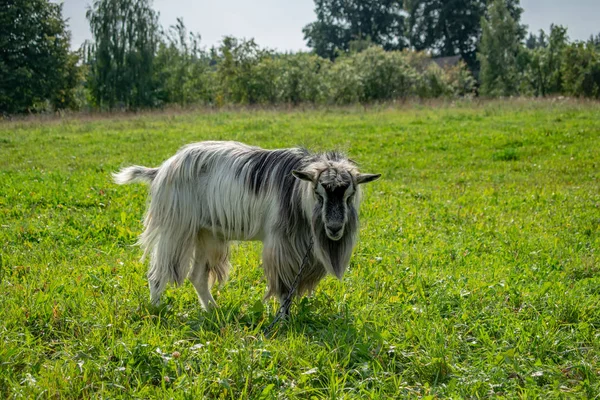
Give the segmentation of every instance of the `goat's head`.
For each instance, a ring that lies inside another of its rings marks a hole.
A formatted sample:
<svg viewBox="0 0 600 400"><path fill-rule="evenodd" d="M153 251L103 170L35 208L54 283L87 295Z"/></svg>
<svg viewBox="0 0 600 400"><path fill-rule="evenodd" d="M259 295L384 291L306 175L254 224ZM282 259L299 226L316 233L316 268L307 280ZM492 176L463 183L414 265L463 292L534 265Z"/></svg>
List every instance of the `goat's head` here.
<svg viewBox="0 0 600 400"><path fill-rule="evenodd" d="M313 229L318 231L319 225L323 227L328 238L333 241L338 241L343 237L350 218L357 218L355 208L358 204L359 189L358 185L376 180L382 175L378 174L361 174L352 162L346 160L342 161L330 161L310 165L301 171L292 171L293 175L297 178L310 183L311 197L314 202L312 213Z"/></svg>

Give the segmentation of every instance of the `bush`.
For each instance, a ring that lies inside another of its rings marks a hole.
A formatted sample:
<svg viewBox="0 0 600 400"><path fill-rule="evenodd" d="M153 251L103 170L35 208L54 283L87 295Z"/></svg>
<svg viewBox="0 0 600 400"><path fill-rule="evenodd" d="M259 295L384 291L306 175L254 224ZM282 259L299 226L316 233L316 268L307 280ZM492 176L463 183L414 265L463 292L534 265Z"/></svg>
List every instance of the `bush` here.
<svg viewBox="0 0 600 400"><path fill-rule="evenodd" d="M318 56L305 53L300 53L296 54L285 54L280 57L281 67L281 75L278 80L279 84L280 102L295 104L306 102L313 103L319 103L325 101L327 94L326 78L332 63L328 60Z"/></svg>
<svg viewBox="0 0 600 400"><path fill-rule="evenodd" d="M172 35L160 44L155 60L156 82L159 82L157 93L158 104L177 104L184 106L191 104L209 104L214 102L215 88L213 84L214 78L210 70L208 57L199 47L200 37L191 33L188 40L186 31L182 21L178 19L178 24L172 28Z"/></svg>
<svg viewBox="0 0 600 400"><path fill-rule="evenodd" d="M362 86L360 101L367 102L406 98L414 94L417 81L417 71L409 65L406 58L402 52L396 51L387 52L378 47L371 47L366 50L353 56L355 67L360 78L360 83Z"/></svg>
<svg viewBox="0 0 600 400"><path fill-rule="evenodd" d="M453 95L461 97L470 96L474 95L477 82L469 70L466 64L461 61L458 65L451 67L445 71Z"/></svg>
<svg viewBox="0 0 600 400"><path fill-rule="evenodd" d="M475 81L464 63L444 70L434 63L426 53L392 51L388 52L376 47L371 47L360 53L338 58L332 65L328 77L328 86L330 90L330 101L339 104L362 102L385 101L399 99L403 99L414 96L429 98L445 96L464 96L472 94L475 86Z"/></svg>
<svg viewBox="0 0 600 400"><path fill-rule="evenodd" d="M362 89L361 78L357 72L356 67L353 62L353 58L338 58L331 68L327 77L328 97L329 102L340 104L358 103L363 96Z"/></svg>
<svg viewBox="0 0 600 400"><path fill-rule="evenodd" d="M220 97L226 102L241 104L274 103L277 99L277 83L280 65L273 59L274 54L267 50L261 50L254 41L239 40L227 36L216 55L218 85Z"/></svg>
<svg viewBox="0 0 600 400"><path fill-rule="evenodd" d="M431 63L419 77L417 85L417 95L422 98L434 98L447 96L453 93L448 77L444 71L440 67L433 63Z"/></svg>

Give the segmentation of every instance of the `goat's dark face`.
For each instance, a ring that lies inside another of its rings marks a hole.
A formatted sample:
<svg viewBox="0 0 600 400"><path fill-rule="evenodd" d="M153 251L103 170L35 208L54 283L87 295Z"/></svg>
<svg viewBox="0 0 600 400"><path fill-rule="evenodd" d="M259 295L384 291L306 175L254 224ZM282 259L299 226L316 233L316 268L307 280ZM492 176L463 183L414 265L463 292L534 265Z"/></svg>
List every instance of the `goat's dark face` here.
<svg viewBox="0 0 600 400"><path fill-rule="evenodd" d="M315 205L313 211L313 223L323 227L328 238L333 241L338 241L343 237L350 219L357 218L357 212L355 208L355 199L358 184L369 182L379 178L381 175L360 174L356 173L354 167L352 170L332 166L319 172L315 173L294 171L294 174L297 178L311 182L314 193Z"/></svg>
<svg viewBox="0 0 600 400"><path fill-rule="evenodd" d="M317 202L314 212L319 212L327 235L331 240L336 241L342 238L348 219L349 207L353 206L352 204L356 190L355 190L351 175L346 171L343 170L339 171L332 168L326 170L321 173L314 187L314 192Z"/></svg>

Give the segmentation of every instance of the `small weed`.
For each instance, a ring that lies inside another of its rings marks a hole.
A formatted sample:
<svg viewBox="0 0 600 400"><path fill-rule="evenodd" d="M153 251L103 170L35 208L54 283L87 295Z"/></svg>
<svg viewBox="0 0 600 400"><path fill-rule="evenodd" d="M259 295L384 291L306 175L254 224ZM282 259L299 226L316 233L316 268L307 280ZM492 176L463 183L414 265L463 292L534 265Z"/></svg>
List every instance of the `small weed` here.
<svg viewBox="0 0 600 400"><path fill-rule="evenodd" d="M493 159L499 161L515 161L519 159L518 153L516 148L510 147L500 150L496 151L493 155Z"/></svg>

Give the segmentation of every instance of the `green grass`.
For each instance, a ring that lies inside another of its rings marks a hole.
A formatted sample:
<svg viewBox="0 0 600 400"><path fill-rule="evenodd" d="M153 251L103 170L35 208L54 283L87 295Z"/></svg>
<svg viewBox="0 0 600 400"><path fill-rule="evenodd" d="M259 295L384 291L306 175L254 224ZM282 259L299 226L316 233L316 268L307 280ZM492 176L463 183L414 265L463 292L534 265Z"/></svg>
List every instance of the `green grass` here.
<svg viewBox="0 0 600 400"><path fill-rule="evenodd" d="M0 123L0 238L2 245L0 267L0 398L94 397L111 398L351 398L418 397L594 398L600 394L600 105L591 103L514 101L493 103L294 111L234 111L17 121ZM363 172L382 173L384 178L367 186L361 214L361 237L344 280L324 279L313 296L294 303L292 320L268 338L263 332L278 307L274 301L260 303L266 288L260 265L260 243L241 243L232 245L232 278L213 292L220 308L212 313L202 312L191 284L167 290L161 309L150 307L140 249L133 245L140 230L148 190L144 185L116 186L109 174L127 164L157 165L186 143L207 139L233 139L269 148L302 145L315 149L342 148L361 164Z"/></svg>

